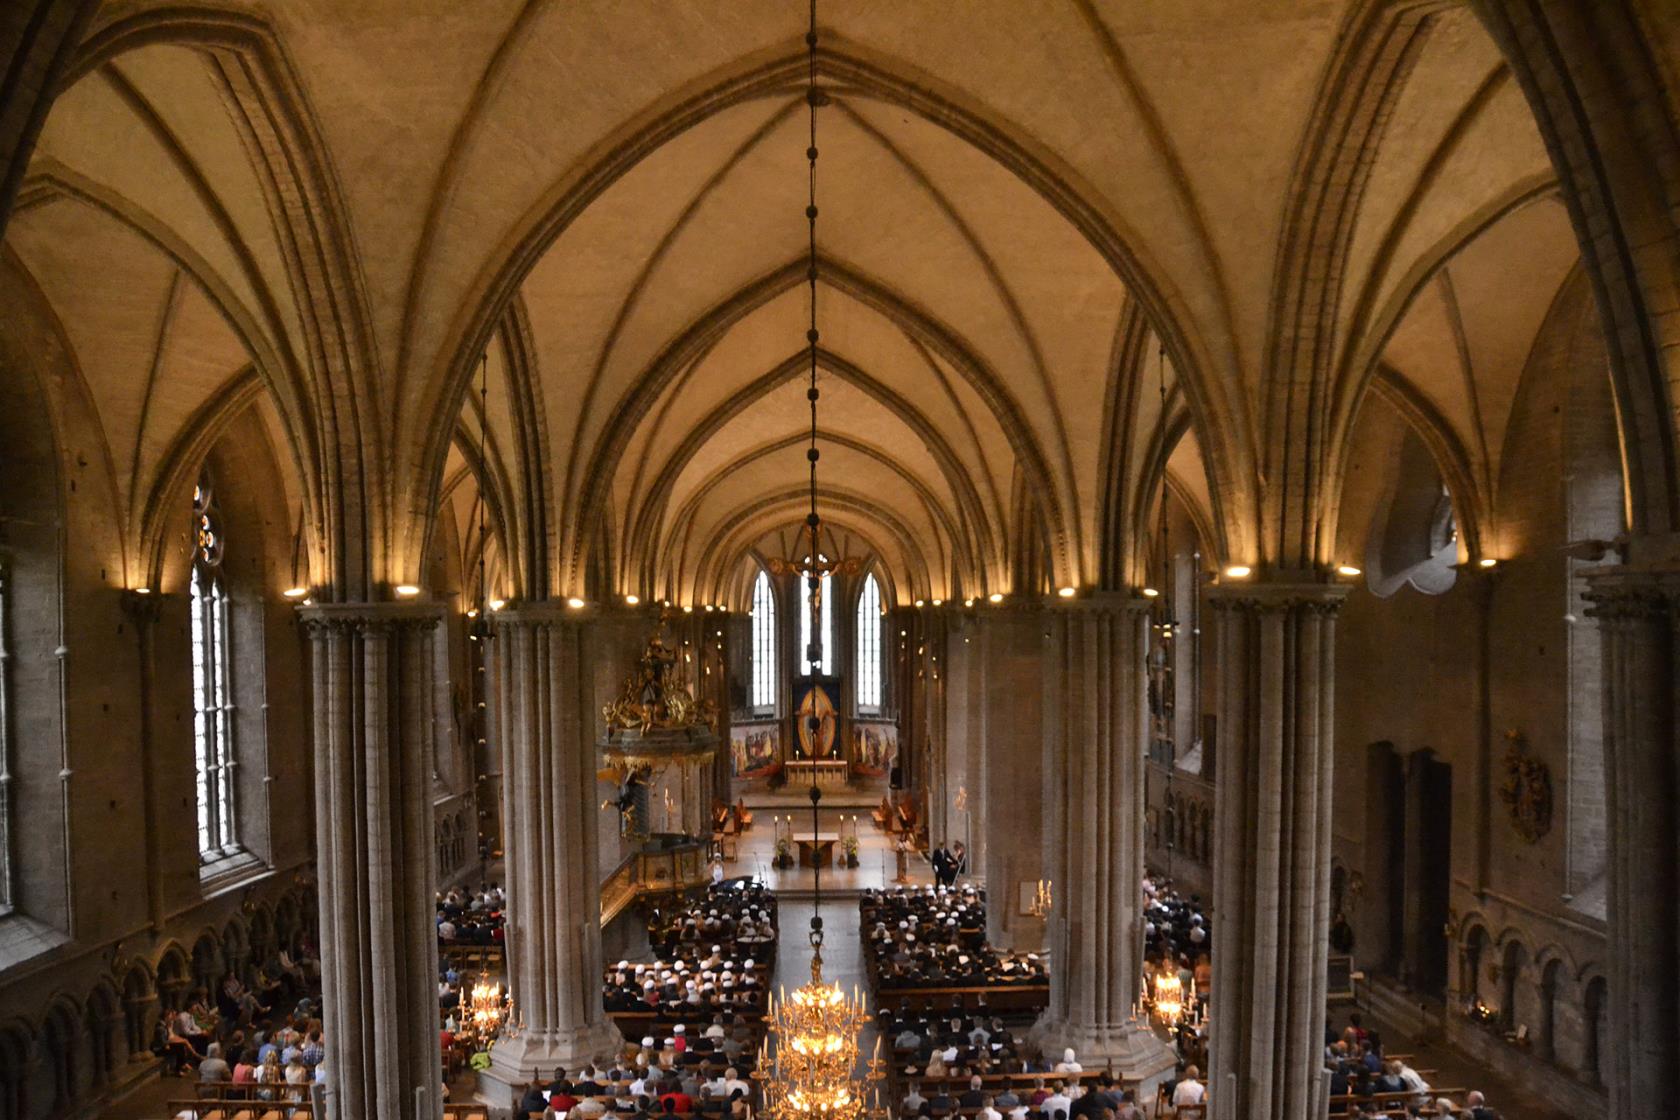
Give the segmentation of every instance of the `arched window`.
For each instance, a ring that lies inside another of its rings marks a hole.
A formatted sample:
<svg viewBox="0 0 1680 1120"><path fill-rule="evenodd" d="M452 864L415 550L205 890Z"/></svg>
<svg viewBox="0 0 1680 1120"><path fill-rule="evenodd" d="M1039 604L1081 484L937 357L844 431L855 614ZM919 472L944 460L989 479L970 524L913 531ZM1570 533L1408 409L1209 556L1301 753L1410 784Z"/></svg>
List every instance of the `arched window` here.
<svg viewBox="0 0 1680 1120"><path fill-rule="evenodd" d="M819 580L819 602L821 637L820 675L827 676L833 674L833 640L832 600L831 593L832 579L830 573L824 573ZM809 673L811 663L809 650L812 643L811 614L808 598L808 577L801 575L800 580L800 674Z"/></svg>
<svg viewBox="0 0 1680 1120"><path fill-rule="evenodd" d="M856 702L859 709L878 713L882 704L882 629L881 598L879 585L872 572L866 575L858 599L856 626Z"/></svg>
<svg viewBox="0 0 1680 1120"><path fill-rule="evenodd" d="M752 603L752 628L751 705L754 709L773 709L775 705L777 671L776 612L774 595L769 574L761 569L754 584Z"/></svg>
<svg viewBox="0 0 1680 1120"><path fill-rule="evenodd" d="M201 861L207 864L239 851L236 816L233 738L233 707L229 676L229 605L221 570L223 540L208 481L201 480L194 494L194 554L190 584L190 610L198 832Z"/></svg>

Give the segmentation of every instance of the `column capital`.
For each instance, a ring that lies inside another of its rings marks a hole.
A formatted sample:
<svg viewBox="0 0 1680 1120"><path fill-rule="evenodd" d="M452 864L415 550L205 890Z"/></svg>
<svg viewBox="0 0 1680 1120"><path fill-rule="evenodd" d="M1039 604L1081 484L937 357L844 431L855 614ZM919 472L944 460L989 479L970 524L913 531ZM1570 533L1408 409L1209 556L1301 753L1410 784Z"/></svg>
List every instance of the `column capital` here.
<svg viewBox="0 0 1680 1120"><path fill-rule="evenodd" d="M444 610L443 604L431 602L353 602L316 604L298 607L298 615L308 633L314 634L332 631L353 631L360 632L414 630L431 630L442 621Z"/></svg>
<svg viewBox="0 0 1680 1120"><path fill-rule="evenodd" d="M1587 586L1584 597L1590 605L1585 613L1590 617L1610 621L1654 620L1668 617L1673 614L1680 599L1680 569L1619 566L1591 571L1584 576Z"/></svg>
<svg viewBox="0 0 1680 1120"><path fill-rule="evenodd" d="M1258 613L1284 612L1298 608L1329 615L1335 614L1350 592L1348 584L1257 579L1236 583L1215 585L1206 590L1211 604L1217 610L1231 610Z"/></svg>
<svg viewBox="0 0 1680 1120"><path fill-rule="evenodd" d="M1052 614L1058 613L1071 615L1102 614L1138 614L1148 612L1159 600L1137 595L1127 591L1096 591L1081 596L1069 598L1046 598L1043 603L1043 609Z"/></svg>

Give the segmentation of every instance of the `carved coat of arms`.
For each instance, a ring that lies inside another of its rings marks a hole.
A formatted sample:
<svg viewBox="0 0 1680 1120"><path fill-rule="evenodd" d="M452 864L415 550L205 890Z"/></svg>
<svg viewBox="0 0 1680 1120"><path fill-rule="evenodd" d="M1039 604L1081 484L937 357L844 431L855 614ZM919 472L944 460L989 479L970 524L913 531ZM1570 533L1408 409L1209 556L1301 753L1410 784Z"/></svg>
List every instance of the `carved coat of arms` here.
<svg viewBox="0 0 1680 1120"><path fill-rule="evenodd" d="M1553 794L1549 768L1545 762L1530 755L1526 741L1521 733L1513 730L1506 735L1508 745L1503 759L1505 776L1498 790L1500 799L1506 806L1510 814L1513 828L1522 839L1531 844L1536 842L1550 831L1553 809Z"/></svg>

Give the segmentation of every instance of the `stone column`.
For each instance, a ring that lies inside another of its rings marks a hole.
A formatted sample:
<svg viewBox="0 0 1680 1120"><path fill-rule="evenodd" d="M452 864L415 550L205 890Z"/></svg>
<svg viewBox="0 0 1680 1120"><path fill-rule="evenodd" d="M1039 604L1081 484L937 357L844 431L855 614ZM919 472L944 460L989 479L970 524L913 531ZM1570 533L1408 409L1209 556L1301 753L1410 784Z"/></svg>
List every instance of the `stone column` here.
<svg viewBox="0 0 1680 1120"><path fill-rule="evenodd" d="M1604 656L1604 762L1608 832L1609 1036L1605 1048L1612 1120L1634 1120L1663 1113L1673 1071L1680 1066L1680 1043L1673 1028L1680 1010L1680 815L1675 810L1680 788L1676 757L1676 634L1680 573L1655 573L1623 569L1589 577L1589 613L1599 621Z"/></svg>
<svg viewBox="0 0 1680 1120"><path fill-rule="evenodd" d="M506 949L510 988L521 1030L496 1046L481 1085L492 1104L511 1105L526 1081L606 1056L623 1042L603 1012L598 859L598 817L592 679L584 642L586 623L563 605L544 603L498 612L493 640L494 687L503 742L507 912Z"/></svg>
<svg viewBox="0 0 1680 1120"><path fill-rule="evenodd" d="M1021 883L1035 884L1044 872L1045 819L1062 811L1046 798L1043 747L1047 615L1035 603L980 608L976 641L981 650L978 743L980 790L969 789L969 805L980 804L972 820L971 867L984 873L987 896L987 939L994 945L1016 951L1042 951L1046 946L1043 920L1017 912Z"/></svg>
<svg viewBox="0 0 1680 1120"><path fill-rule="evenodd" d="M329 1074L328 1116L334 1120L441 1116L434 851L431 803L434 756L431 645L439 622L438 607L429 604L381 603L319 605L301 611L312 652L317 839L326 1057Z"/></svg>
<svg viewBox="0 0 1680 1120"><path fill-rule="evenodd" d="M1058 606L1051 614L1051 642L1046 652L1042 762L1046 779L1045 804L1053 807L1046 828L1053 901L1047 930L1052 963L1050 1004L1035 1031L1047 1054L1072 1046L1087 1069L1107 1064L1119 1075L1148 1083L1174 1067L1173 1051L1131 1015L1141 974L1144 766L1148 727L1146 691L1147 600L1104 594Z"/></svg>
<svg viewBox="0 0 1680 1120"><path fill-rule="evenodd" d="M1346 588L1317 584L1254 583L1216 589L1211 595L1219 618L1218 770L1217 775L1213 958L1215 974L1210 1034L1212 1104L1215 1120L1292 1120L1325 1114L1326 1084L1321 1071L1326 1002L1333 738L1334 618Z"/></svg>

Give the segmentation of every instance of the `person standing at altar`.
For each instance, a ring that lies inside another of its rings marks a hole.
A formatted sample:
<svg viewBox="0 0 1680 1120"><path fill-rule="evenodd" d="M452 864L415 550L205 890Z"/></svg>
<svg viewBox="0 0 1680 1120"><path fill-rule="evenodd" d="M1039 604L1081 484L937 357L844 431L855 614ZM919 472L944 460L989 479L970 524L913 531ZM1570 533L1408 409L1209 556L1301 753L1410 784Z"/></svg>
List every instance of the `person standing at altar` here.
<svg viewBox="0 0 1680 1120"><path fill-rule="evenodd" d="M947 849L943 841L929 856L936 883L942 885L946 885L951 861L951 854Z"/></svg>

